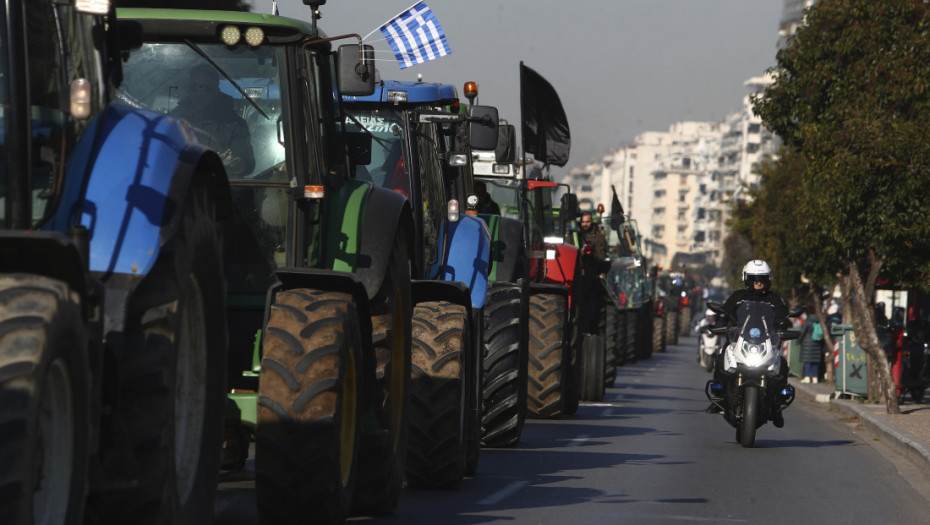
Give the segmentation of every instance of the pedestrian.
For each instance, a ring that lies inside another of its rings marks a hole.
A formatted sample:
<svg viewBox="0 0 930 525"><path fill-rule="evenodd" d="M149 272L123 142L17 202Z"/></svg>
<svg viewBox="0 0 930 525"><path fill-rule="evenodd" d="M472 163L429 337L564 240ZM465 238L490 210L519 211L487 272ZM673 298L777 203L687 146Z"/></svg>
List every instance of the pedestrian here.
<svg viewBox="0 0 930 525"><path fill-rule="evenodd" d="M818 383L819 379L820 362L822 358L823 338L823 330L811 305L806 308L807 314L804 322L801 327L801 331L799 339L800 343L800 360L803 365L804 375L801 381L803 383Z"/></svg>

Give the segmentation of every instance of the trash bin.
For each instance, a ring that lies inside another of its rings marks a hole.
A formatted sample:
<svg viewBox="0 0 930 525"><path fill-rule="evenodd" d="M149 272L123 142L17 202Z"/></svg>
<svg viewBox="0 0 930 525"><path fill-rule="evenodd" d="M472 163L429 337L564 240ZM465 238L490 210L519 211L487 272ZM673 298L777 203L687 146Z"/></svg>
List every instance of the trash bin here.
<svg viewBox="0 0 930 525"><path fill-rule="evenodd" d="M833 324L831 334L839 343L838 365L835 371L835 381L837 392L865 396L868 392L867 360L865 351L857 344L856 338L851 324Z"/></svg>

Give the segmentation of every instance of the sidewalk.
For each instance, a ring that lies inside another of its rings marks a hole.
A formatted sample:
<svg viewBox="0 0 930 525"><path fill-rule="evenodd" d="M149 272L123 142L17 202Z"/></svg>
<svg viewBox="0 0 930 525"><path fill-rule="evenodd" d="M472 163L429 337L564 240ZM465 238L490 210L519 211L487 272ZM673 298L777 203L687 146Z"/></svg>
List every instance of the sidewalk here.
<svg viewBox="0 0 930 525"><path fill-rule="evenodd" d="M884 405L874 404L863 404L856 400L837 398L834 384L802 384L799 378L791 377L789 383L795 387L798 398L806 399L830 404L831 408L837 409L847 417L857 416L866 427L898 453L906 457L920 467L930 472L930 404L916 404L908 398L907 402L900 406L902 415L888 415Z"/></svg>

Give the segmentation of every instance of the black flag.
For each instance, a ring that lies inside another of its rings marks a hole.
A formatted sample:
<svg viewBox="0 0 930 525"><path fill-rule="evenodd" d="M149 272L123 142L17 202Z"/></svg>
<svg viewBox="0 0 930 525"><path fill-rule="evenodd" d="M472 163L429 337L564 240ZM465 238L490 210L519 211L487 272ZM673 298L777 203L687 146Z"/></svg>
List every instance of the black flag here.
<svg viewBox="0 0 930 525"><path fill-rule="evenodd" d="M615 229L619 229L621 225L625 222L624 211L616 192L615 187L611 185L613 195L610 212L610 217L611 227Z"/></svg>
<svg viewBox="0 0 930 525"><path fill-rule="evenodd" d="M558 94L549 82L531 68L525 66L520 62L520 83L522 126L522 141L524 152L532 154L536 160L542 163L564 167L568 160L571 142L569 125Z"/></svg>

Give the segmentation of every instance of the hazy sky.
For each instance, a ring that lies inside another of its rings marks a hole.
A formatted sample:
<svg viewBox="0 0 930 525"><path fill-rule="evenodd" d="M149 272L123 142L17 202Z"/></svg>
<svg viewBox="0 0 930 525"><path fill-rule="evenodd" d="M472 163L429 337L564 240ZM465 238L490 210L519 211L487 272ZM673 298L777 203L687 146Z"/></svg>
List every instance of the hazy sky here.
<svg viewBox="0 0 930 525"><path fill-rule="evenodd" d="M425 0L442 26L452 51L451 55L401 70L377 28L416 0L329 0L321 9L320 27L331 36L354 32L364 36L375 31L365 42L375 46L378 69L383 79L415 80L420 73L424 81L456 84L463 100L462 85L469 80L479 83L479 103L499 107L500 115L516 125L519 134L519 64L521 60L546 78L558 92L571 127L572 147L569 161L564 169L552 169L557 177L572 167L600 159L613 148L631 143L637 134L646 131L666 131L671 123L684 120L718 120L739 109L746 90L742 83L773 65L783 0L476 0ZM299 0L278 0L280 15L309 21L309 8ZM253 0L253 11L271 13L272 0Z"/></svg>

